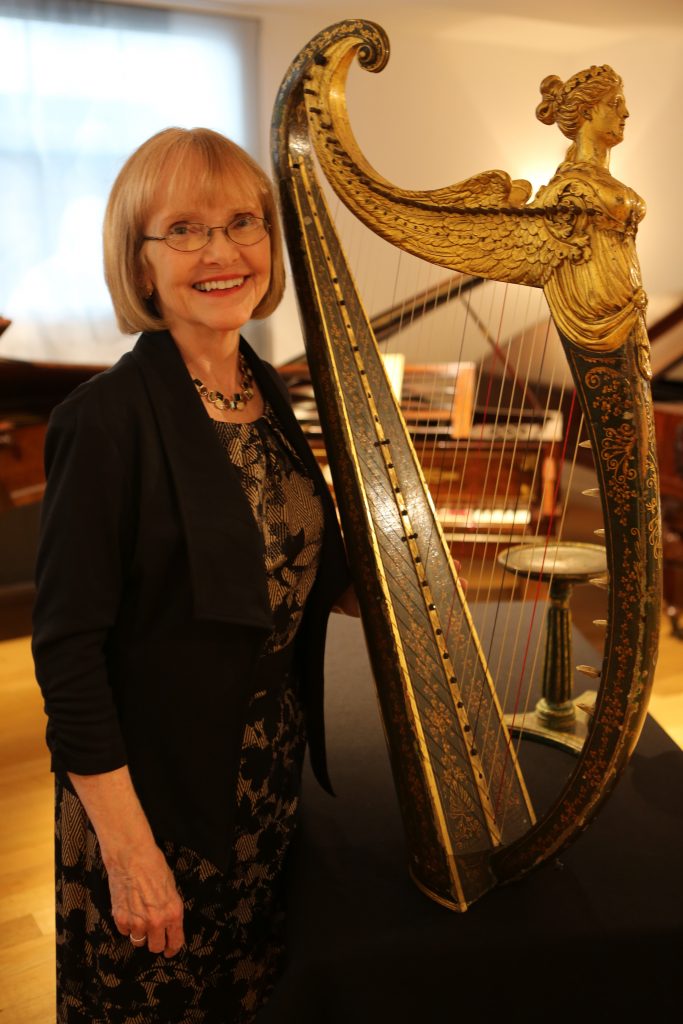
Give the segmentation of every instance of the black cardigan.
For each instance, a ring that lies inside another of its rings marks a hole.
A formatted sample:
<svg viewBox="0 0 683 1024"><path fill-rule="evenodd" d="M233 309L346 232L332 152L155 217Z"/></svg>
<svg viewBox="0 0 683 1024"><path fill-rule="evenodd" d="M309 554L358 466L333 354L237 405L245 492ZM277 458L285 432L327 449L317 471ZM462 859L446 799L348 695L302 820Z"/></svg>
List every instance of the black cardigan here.
<svg viewBox="0 0 683 1024"><path fill-rule="evenodd" d="M52 414L46 441L46 487L39 554L33 640L34 659L48 717L47 737L54 771L94 774L129 765L135 787L158 840L173 839L226 866L229 855L235 789L245 715L260 651L271 627L262 539L245 496L169 333L142 334L134 348L110 369L78 387ZM321 473L292 412L285 387L275 371L240 342L264 397L269 401L324 500L325 528L321 565L297 636L296 647L313 769L322 785L330 789L326 768L323 723L323 664L325 631L330 608L349 580L334 508Z"/></svg>

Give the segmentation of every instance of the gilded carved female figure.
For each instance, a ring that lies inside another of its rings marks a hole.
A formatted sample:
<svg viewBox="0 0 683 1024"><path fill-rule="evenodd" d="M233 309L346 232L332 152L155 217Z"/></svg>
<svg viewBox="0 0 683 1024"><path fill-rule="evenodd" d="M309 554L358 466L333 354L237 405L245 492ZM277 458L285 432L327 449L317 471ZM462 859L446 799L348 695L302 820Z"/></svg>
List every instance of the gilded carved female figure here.
<svg viewBox="0 0 683 1024"><path fill-rule="evenodd" d="M610 150L623 140L625 122L629 115L620 78L607 64L580 71L563 83L556 75L546 77L541 84L542 101L535 112L544 124L556 123L565 136L572 140L565 159L548 185L540 189L532 205L536 207L552 207L565 204L585 206L585 218L579 217L578 231L585 225L591 257L584 261L565 260L557 267L544 287L558 324L568 336L602 351L614 350L634 330L642 369L649 376L644 315L647 300L642 287L635 247L635 237L638 225L645 213L645 203L634 191L614 178L609 171Z"/></svg>

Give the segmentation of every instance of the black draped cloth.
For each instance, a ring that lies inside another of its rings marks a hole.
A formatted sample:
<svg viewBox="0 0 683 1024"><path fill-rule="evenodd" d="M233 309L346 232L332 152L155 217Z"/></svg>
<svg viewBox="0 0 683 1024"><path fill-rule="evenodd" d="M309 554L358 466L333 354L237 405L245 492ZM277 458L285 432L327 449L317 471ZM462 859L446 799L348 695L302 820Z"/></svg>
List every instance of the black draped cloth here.
<svg viewBox="0 0 683 1024"><path fill-rule="evenodd" d="M467 1020L493 1021L505 1013L518 1012L524 1020L598 1019L598 1011L610 1020L643 1012L648 1020L665 1020L683 997L680 975L683 931L683 753L650 717L631 762L597 819L563 855L516 882L493 890L461 915L430 902L409 880L402 829L360 623L334 615L329 642L326 679L329 762L337 799L330 798L305 774L300 833L289 882L289 966L258 1024L427 1024ZM537 809L551 798L572 764L572 755L527 741L521 756ZM575 662L594 661L596 656L580 636L574 636Z"/></svg>

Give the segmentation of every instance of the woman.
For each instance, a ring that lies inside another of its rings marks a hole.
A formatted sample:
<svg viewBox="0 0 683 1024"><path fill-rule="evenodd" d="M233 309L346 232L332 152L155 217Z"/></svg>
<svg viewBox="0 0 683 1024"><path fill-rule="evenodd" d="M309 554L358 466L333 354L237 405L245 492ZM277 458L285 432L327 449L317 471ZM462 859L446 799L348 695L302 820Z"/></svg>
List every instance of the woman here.
<svg viewBox="0 0 683 1024"><path fill-rule="evenodd" d="M634 191L614 178L608 170L612 147L623 141L625 122L629 115L624 96L622 80L608 65L601 65L582 70L564 82L556 76L548 76L541 84L542 103L537 107L536 116L545 124L557 124L565 136L572 140L564 161L549 184L540 190L534 201L533 206L570 206L586 211L574 231L575 236L585 231L591 257L584 262L567 260L560 264L544 287L556 322L567 336L602 351L617 348L634 330L637 343L641 370L649 377L649 347L645 322L646 296L642 286L635 244L637 228L645 213L645 203Z"/></svg>
<svg viewBox="0 0 683 1024"><path fill-rule="evenodd" d="M74 392L53 414L46 443L47 475L34 628L34 657L48 717L48 738L56 780L58 1023L250 1022L272 988L282 955L280 891L283 865L292 832L306 731L315 775L328 789L322 721L322 660L327 616L349 581L332 502L275 371L259 360L238 332L249 319L267 316L281 299L284 276L281 244L271 187L265 175L241 149L209 129L167 129L146 142L126 163L113 186L104 226L105 272L119 323L124 332L143 332L131 353Z"/></svg>

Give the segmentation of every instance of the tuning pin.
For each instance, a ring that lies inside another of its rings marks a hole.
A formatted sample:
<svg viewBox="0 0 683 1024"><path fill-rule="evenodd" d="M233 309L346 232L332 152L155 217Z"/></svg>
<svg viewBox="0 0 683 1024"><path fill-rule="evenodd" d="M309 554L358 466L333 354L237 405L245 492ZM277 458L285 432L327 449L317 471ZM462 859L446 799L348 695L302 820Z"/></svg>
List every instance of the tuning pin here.
<svg viewBox="0 0 683 1024"><path fill-rule="evenodd" d="M602 575L590 578L588 582L597 587L601 589L607 589L609 581L609 575L607 574Z"/></svg>
<svg viewBox="0 0 683 1024"><path fill-rule="evenodd" d="M591 717L595 714L595 703L590 704L577 702L575 706L586 714Z"/></svg>
<svg viewBox="0 0 683 1024"><path fill-rule="evenodd" d="M601 494L599 488L595 487L596 488L590 488L586 489L581 492L584 496L597 497Z"/></svg>
<svg viewBox="0 0 683 1024"><path fill-rule="evenodd" d="M593 531L594 535L604 539L605 536L605 532L606 532L604 528L598 528Z"/></svg>
<svg viewBox="0 0 683 1024"><path fill-rule="evenodd" d="M576 665L576 670L584 675L588 676L592 678L600 678L601 674L600 670L599 670L593 666L587 665Z"/></svg>
<svg viewBox="0 0 683 1024"><path fill-rule="evenodd" d="M608 623L606 619L596 619L591 621L594 623L592 624L598 627L604 627L606 628Z"/></svg>
<svg viewBox="0 0 683 1024"><path fill-rule="evenodd" d="M587 439L580 442L579 441L578 447L587 449L591 449L592 447L592 441L589 439Z"/></svg>

